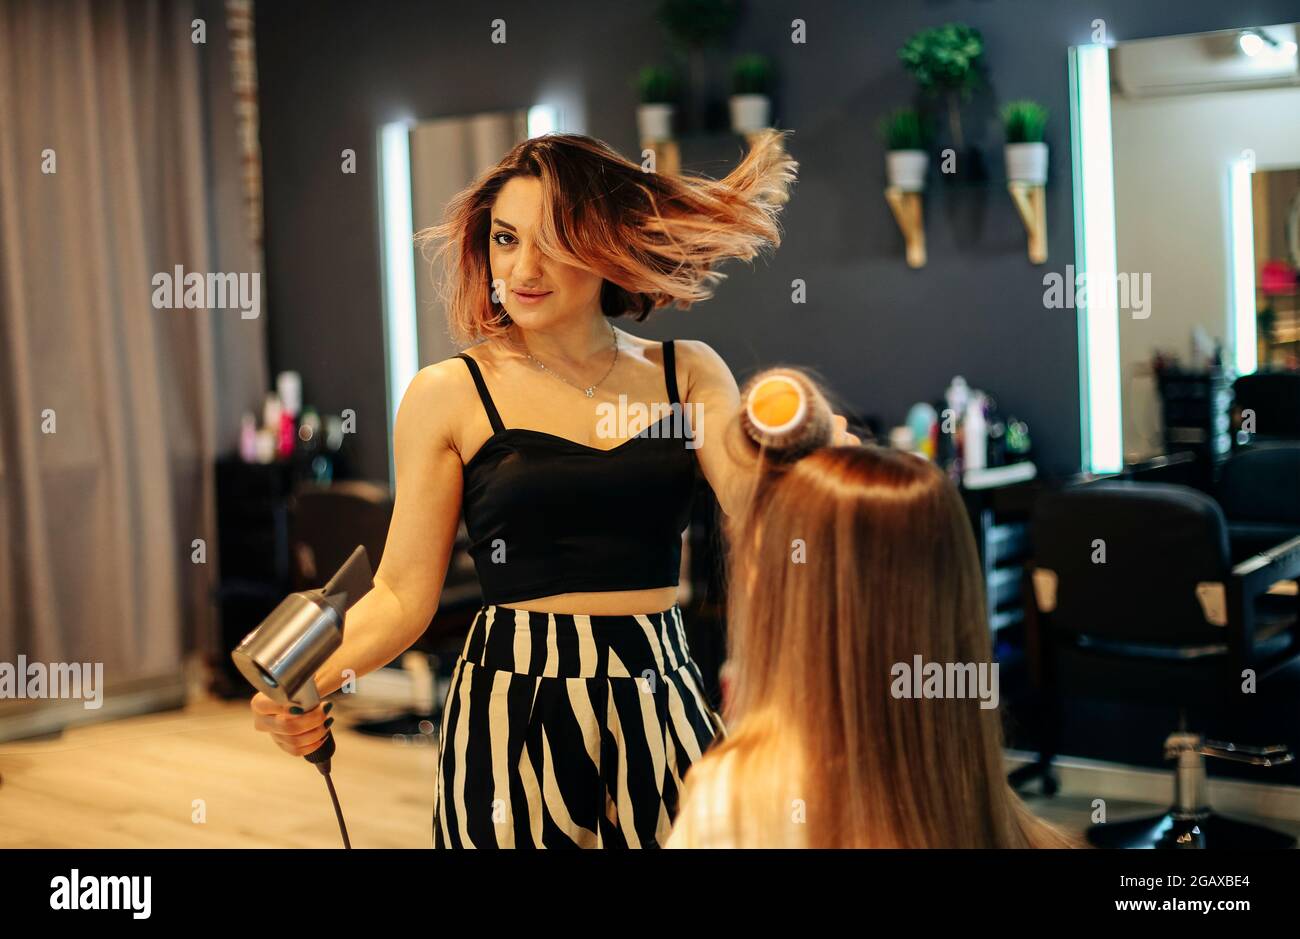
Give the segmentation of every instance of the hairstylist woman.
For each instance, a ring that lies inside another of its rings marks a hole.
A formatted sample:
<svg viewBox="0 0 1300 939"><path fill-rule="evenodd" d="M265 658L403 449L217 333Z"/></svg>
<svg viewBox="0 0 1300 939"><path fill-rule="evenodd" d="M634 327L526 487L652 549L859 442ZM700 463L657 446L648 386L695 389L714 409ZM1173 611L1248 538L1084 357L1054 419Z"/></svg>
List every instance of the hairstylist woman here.
<svg viewBox="0 0 1300 939"><path fill-rule="evenodd" d="M703 342L648 342L617 329L616 317L640 319L669 303L684 308L710 296L720 260L752 258L781 240L776 220L797 168L775 130L757 139L743 162L723 181L646 173L595 139L577 135L546 135L521 144L449 204L444 224L423 234L450 251L447 304L452 332L471 346L459 356L422 369L405 393L394 428L397 503L374 588L349 613L345 642L316 675L322 696L340 688L345 668L362 675L394 659L424 632L436 608L462 511L484 598L455 668L444 714L433 823L437 846L658 846L669 832L684 774L724 727L704 698L700 673L690 657L676 596L681 547L697 465L727 513L739 506L748 474L721 445L721 432L738 410L738 388L725 363ZM293 717L259 694L253 701L256 725L292 755L309 754L324 737L322 710ZM855 442L837 417L837 434Z"/></svg>

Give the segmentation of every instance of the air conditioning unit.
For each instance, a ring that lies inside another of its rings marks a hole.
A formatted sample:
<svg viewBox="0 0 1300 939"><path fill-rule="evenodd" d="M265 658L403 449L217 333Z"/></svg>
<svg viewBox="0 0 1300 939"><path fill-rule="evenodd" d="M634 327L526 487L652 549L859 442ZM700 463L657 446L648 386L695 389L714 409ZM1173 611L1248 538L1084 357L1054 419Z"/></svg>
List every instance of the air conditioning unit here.
<svg viewBox="0 0 1300 939"><path fill-rule="evenodd" d="M1148 97L1294 85L1300 85L1300 57L1296 53L1297 29L1295 23L1257 28L1125 42L1113 48L1109 54L1114 91L1126 97ZM1248 54L1241 41L1244 34L1251 34L1244 44L1256 54Z"/></svg>

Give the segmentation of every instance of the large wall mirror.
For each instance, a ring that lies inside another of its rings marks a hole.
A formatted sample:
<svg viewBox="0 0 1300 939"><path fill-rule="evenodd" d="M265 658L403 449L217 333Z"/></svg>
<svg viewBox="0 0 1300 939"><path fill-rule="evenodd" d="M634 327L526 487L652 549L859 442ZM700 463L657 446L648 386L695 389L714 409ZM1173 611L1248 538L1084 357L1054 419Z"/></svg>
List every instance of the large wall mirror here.
<svg viewBox="0 0 1300 939"><path fill-rule="evenodd" d="M448 331L445 314L429 265L413 246L414 233L440 222L448 201L496 163L519 142L550 132L565 131L561 109L548 104L525 108L389 124L380 129L381 260L384 280L384 312L390 448L396 411L406 387L419 369L459 352Z"/></svg>
<svg viewBox="0 0 1300 939"><path fill-rule="evenodd" d="M1257 272L1259 364L1261 368L1295 370L1300 369L1300 286L1296 282L1295 272L1300 269L1300 160L1295 165L1283 168L1257 169L1252 178L1253 249ZM1292 130L1300 123L1300 112L1291 118Z"/></svg>
<svg viewBox="0 0 1300 939"><path fill-rule="evenodd" d="M1210 33L1139 40L1071 49L1075 166L1077 267L1086 274L1087 300L1079 309L1087 464L1094 472L1116 471L1122 461L1141 460L1196 441L1169 440L1161 415L1171 376L1211 376L1207 388L1223 390L1234 377L1260 370L1300 369L1300 324L1296 300L1300 214L1300 83L1296 24L1244 26Z"/></svg>

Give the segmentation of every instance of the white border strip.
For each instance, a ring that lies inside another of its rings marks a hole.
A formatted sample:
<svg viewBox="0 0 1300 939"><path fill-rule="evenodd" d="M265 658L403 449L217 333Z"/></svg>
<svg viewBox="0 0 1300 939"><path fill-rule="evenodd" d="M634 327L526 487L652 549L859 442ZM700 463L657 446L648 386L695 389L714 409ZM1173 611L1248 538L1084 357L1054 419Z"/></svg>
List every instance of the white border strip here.
<svg viewBox="0 0 1300 939"><path fill-rule="evenodd" d="M561 122L558 108L551 105L538 104L529 108L527 120L528 126L527 132L529 139L561 130Z"/></svg>
<svg viewBox="0 0 1300 939"><path fill-rule="evenodd" d="M1083 464L1096 474L1120 472L1123 464L1114 193L1108 45L1090 44L1070 48L1070 68L1076 260L1076 276L1082 273L1086 282L1086 301L1078 304L1080 394Z"/></svg>
<svg viewBox="0 0 1300 939"><path fill-rule="evenodd" d="M1256 292L1252 192L1253 159L1244 156L1230 164L1229 200L1231 215L1231 242L1232 262L1230 307L1233 311L1233 350L1237 375L1244 375L1254 373L1258 366L1256 308Z"/></svg>
<svg viewBox="0 0 1300 939"><path fill-rule="evenodd" d="M395 463L392 446L397 411L405 391L419 369L418 332L417 328L409 136L410 126L406 121L385 124L380 131L381 209L384 325L387 369L388 427L390 480L395 486Z"/></svg>

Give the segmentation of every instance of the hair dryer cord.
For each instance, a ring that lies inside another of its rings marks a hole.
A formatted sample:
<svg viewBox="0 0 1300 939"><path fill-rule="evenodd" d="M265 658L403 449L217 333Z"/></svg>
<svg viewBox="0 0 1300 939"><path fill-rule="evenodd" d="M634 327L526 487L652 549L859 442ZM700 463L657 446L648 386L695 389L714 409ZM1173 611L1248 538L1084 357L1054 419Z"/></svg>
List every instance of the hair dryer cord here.
<svg viewBox="0 0 1300 939"><path fill-rule="evenodd" d="M351 849L350 842L339 802L330 774L327 772L323 773L338 821L345 849Z"/></svg>

